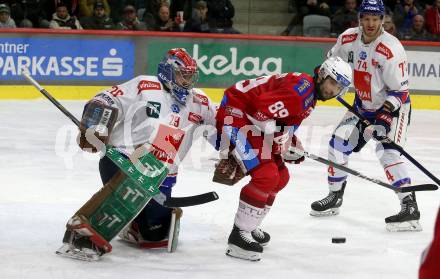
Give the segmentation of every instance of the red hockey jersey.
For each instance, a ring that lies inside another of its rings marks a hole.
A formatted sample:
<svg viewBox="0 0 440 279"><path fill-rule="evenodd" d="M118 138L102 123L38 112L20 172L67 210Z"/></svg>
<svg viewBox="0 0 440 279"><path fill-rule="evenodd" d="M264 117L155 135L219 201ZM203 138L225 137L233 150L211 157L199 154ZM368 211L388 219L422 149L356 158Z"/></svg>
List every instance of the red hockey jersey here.
<svg viewBox="0 0 440 279"><path fill-rule="evenodd" d="M419 272L419 279L434 279L439 278L440 274L440 267L439 263L440 259L440 209L439 209L437 217L435 226L434 237L430 245L424 252L422 256L422 261L421 266Z"/></svg>
<svg viewBox="0 0 440 279"><path fill-rule="evenodd" d="M263 122L272 119L276 121L277 125L286 126L299 126L304 119L309 116L316 103L314 82L312 77L303 73L286 73L281 75L264 76L253 79L240 81L226 90L224 99L222 101L221 106L231 106L239 109L255 120Z"/></svg>

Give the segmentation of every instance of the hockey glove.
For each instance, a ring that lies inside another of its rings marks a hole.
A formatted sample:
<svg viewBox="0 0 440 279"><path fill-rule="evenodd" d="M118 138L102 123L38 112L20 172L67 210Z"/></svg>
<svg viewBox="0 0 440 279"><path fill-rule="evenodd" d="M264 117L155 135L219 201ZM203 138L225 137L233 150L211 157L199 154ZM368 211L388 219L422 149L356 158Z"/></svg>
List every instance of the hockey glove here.
<svg viewBox="0 0 440 279"><path fill-rule="evenodd" d="M216 167L213 178L213 182L215 182L231 186L235 184L240 180L246 175L243 171L240 165L232 154L233 153L229 151L228 158L220 160Z"/></svg>
<svg viewBox="0 0 440 279"><path fill-rule="evenodd" d="M293 164L299 164L305 160L305 159L304 155L299 152L305 151L304 150L300 140L294 135L293 134L290 146L287 149L283 154L284 163L285 162Z"/></svg>
<svg viewBox="0 0 440 279"><path fill-rule="evenodd" d="M387 102L385 102L384 106L380 109L378 111L376 115L376 117L374 121L374 126L373 137L379 140L383 139L391 130L391 126L393 119L390 108L389 107Z"/></svg>
<svg viewBox="0 0 440 279"><path fill-rule="evenodd" d="M86 105L84 111L79 128L80 132L77 139L78 144L81 149L88 152L95 153L102 149L103 145L107 144L111 132L115 124L118 113L118 109L104 104L97 101L92 101Z"/></svg>

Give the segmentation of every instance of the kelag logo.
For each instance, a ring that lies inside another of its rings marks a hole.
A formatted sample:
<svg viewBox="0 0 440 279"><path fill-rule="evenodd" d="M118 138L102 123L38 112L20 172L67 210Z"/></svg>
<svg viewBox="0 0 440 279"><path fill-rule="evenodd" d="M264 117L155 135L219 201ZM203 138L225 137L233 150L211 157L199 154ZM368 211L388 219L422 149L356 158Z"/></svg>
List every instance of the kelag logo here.
<svg viewBox="0 0 440 279"><path fill-rule="evenodd" d="M186 41L176 41L170 42L160 38L149 39L147 54L147 74L154 74L157 70L157 64L164 55L164 50L177 47L183 47L191 54L196 61L199 69L199 84L208 87L228 87L240 80L252 78L263 75L268 75L279 74L289 72L302 72L313 73L314 66L322 63L324 55L322 47L289 45L282 43L273 42L249 41L221 40L213 44L211 39L199 39L189 43Z"/></svg>
<svg viewBox="0 0 440 279"><path fill-rule="evenodd" d="M36 79L45 80L123 80L132 78L134 74L134 46L132 42L128 40L85 40L63 39L19 38L0 38L0 80L14 80L23 79L20 75L23 68L28 68L30 72Z"/></svg>

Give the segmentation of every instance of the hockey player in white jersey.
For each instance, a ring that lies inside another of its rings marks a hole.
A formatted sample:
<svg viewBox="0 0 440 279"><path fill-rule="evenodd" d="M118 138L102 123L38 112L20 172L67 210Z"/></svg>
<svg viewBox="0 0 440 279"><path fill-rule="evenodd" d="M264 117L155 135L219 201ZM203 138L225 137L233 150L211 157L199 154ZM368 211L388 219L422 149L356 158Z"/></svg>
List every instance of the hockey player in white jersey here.
<svg viewBox="0 0 440 279"><path fill-rule="evenodd" d="M327 56L339 56L349 63L353 70L354 84L356 94L354 104L355 109L375 125L366 126L352 113L348 111L336 128L329 143L329 159L339 164L347 165L350 153L360 151L372 135L386 135L398 145L403 146L406 139L407 127L410 120L410 99L408 88L407 58L404 48L397 38L383 30L384 5L381 0L363 0L359 8L359 27L348 29L338 37L337 42L329 52ZM312 203L311 216L324 216L335 215L339 213L339 208L342 204L347 175L347 173L329 166L328 175L329 193L327 197ZM421 227L419 223L420 215L414 193L398 193L401 209L398 214L385 218L386 226L389 231L420 231ZM376 153L390 183L397 187L403 187L411 184L411 179L400 156L399 152L386 143L378 143Z"/></svg>
<svg viewBox="0 0 440 279"><path fill-rule="evenodd" d="M118 110L118 114L113 127L109 129L108 144L115 147L125 155L130 156L138 146L146 146L151 153L168 167L169 173L159 189L164 195L169 196L176 181L178 166L191 146L196 128L203 124L215 125L215 108L203 91L193 87L197 80L198 73L196 61L183 49L170 49L158 66L158 76L151 76L141 75L124 83L103 91L98 94L87 103L83 117L87 114L88 107L95 105ZM182 214L181 209L177 208L173 209L164 207L152 199L139 214L119 235L123 239L145 248L167 247L172 224L171 220L179 219ZM78 253L82 252L92 254L92 258L98 258L104 253L95 240L72 229L72 225L78 216L74 216L69 220L63 242L75 248ZM103 157L99 163L99 169L102 181L105 186L120 169L107 157ZM86 132L82 127L79 141L81 149L94 152L98 151L86 137Z"/></svg>

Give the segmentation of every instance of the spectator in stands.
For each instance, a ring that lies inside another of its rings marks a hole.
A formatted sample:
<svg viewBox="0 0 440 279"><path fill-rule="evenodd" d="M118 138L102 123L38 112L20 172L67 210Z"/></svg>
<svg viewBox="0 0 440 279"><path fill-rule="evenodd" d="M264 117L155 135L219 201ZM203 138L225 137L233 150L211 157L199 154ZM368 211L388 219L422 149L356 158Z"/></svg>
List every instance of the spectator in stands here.
<svg viewBox="0 0 440 279"><path fill-rule="evenodd" d="M239 34L240 32L232 27L233 23L232 19L235 14L235 9L233 5L230 0L208 0L207 2L208 10L208 14L209 24L211 32L216 33L220 33Z"/></svg>
<svg viewBox="0 0 440 279"><path fill-rule="evenodd" d="M394 11L396 4L400 3L402 1L400 0L385 0L384 3L384 5L392 11Z"/></svg>
<svg viewBox="0 0 440 279"><path fill-rule="evenodd" d="M395 25L391 16L387 14L384 17L383 27L385 31L386 31L396 37L398 37L397 29Z"/></svg>
<svg viewBox="0 0 440 279"><path fill-rule="evenodd" d="M428 31L425 28L425 20L423 16L421 15L415 15L413 18L413 23L411 28L405 33L401 35L401 39L406 40L410 40L427 41L432 40L432 38Z"/></svg>
<svg viewBox="0 0 440 279"><path fill-rule="evenodd" d="M312 14L317 15L321 15L331 17L330 7L327 2L329 2L325 0L303 0L299 1L299 9L298 11L302 18L307 15L311 15Z"/></svg>
<svg viewBox="0 0 440 279"><path fill-rule="evenodd" d="M411 27L413 19L414 16L422 12L423 11L422 7L420 7L415 1L417 0L404 0L403 3L399 3L395 5L393 16L394 23L395 23L399 33L403 34L407 32Z"/></svg>
<svg viewBox="0 0 440 279"><path fill-rule="evenodd" d="M280 34L284 36L290 35L301 36L302 32L303 19L305 16L314 14L317 15L321 15L331 17L330 7L325 0L296 0L295 5L297 9L297 13L293 16L289 24L285 30Z"/></svg>
<svg viewBox="0 0 440 279"><path fill-rule="evenodd" d="M145 21L147 28L147 30L154 31L165 31L169 32L174 31L178 31L177 27L175 23L170 16L170 8L168 3L162 3L156 15L156 16L150 14L146 15Z"/></svg>
<svg viewBox="0 0 440 279"><path fill-rule="evenodd" d="M15 22L10 16L11 12L9 6L6 4L0 4L0 28L16 28Z"/></svg>
<svg viewBox="0 0 440 279"><path fill-rule="evenodd" d="M81 18L80 21L81 25L84 29L105 30L110 30L115 29L115 25L113 21L106 13L105 9L105 5L103 2L97 1L94 5L93 11L93 15L88 17Z"/></svg>
<svg viewBox="0 0 440 279"><path fill-rule="evenodd" d="M139 21L136 11L135 7L131 5L126 5L123 10L122 13L122 21L121 21L117 24L116 29L122 30L126 30L143 31L147 30L146 27L145 23Z"/></svg>
<svg viewBox="0 0 440 279"><path fill-rule="evenodd" d="M145 3L145 7L144 12L142 17L144 22L147 24L147 28L154 25L154 22L158 16L158 13L160 8L163 4L167 4L170 5L169 1L163 0L146 0Z"/></svg>
<svg viewBox="0 0 440 279"><path fill-rule="evenodd" d="M433 38L439 41L440 37L440 0L435 0L432 6L426 10L425 17L427 30L431 33Z"/></svg>
<svg viewBox="0 0 440 279"><path fill-rule="evenodd" d="M206 32L204 33L210 32L210 30L208 22L208 10L207 3L204 1L198 1L195 5L193 10L191 19L187 21L184 31L189 32Z"/></svg>
<svg viewBox="0 0 440 279"><path fill-rule="evenodd" d="M357 1L355 0L345 0L345 5L341 8L336 11L332 19L332 33L336 33L338 35L345 31L345 30L349 28L358 26Z"/></svg>
<svg viewBox="0 0 440 279"><path fill-rule="evenodd" d="M28 0L24 1L22 0L22 2L39 2L42 9L43 10L48 14L50 18L56 11L57 7L61 4L66 5L69 15L72 16L78 17L79 13L79 0Z"/></svg>
<svg viewBox="0 0 440 279"><path fill-rule="evenodd" d="M95 13L94 8L94 7L97 2L101 2L103 5L105 12L106 15L110 15L110 7L107 1L108 0L79 0L79 16L82 17L91 17Z"/></svg>
<svg viewBox="0 0 440 279"><path fill-rule="evenodd" d="M0 3L9 4L10 10L10 16L16 23L17 27L33 28L31 27L49 28L49 19L52 14L46 13L45 5L48 0L37 0L17 1L13 0L11 1L0 1Z"/></svg>
<svg viewBox="0 0 440 279"><path fill-rule="evenodd" d="M425 10L432 6L433 1L431 0L417 0L418 4L421 6L424 11L427 11Z"/></svg>
<svg viewBox="0 0 440 279"><path fill-rule="evenodd" d="M70 16L66 4L61 3L57 6L56 11L53 15L52 19L50 22L49 28L56 29L82 29L82 27L79 22L76 18L75 16Z"/></svg>
<svg viewBox="0 0 440 279"><path fill-rule="evenodd" d="M107 0L109 4L110 8L110 13L109 17L113 19L114 22L118 22L122 21L123 17L123 9L128 5L132 5L134 1L130 0ZM145 2L150 2L153 0L145 0ZM136 11L138 10L135 7Z"/></svg>

